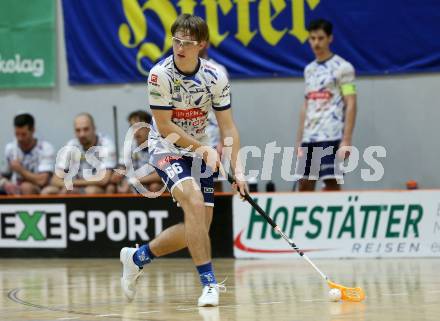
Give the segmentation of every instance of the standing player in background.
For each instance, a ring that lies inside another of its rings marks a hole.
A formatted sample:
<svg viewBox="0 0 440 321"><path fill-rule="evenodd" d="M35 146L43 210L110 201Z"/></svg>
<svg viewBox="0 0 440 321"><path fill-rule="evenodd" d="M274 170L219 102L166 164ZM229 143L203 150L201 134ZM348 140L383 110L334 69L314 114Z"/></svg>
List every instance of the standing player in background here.
<svg viewBox="0 0 440 321"><path fill-rule="evenodd" d="M115 146L112 140L101 133L97 133L93 117L88 113L81 113L75 117L74 124L75 135L76 137L67 142L66 146L58 152L55 168L55 174L52 179L51 185L46 187L41 194L63 194L67 193L90 194L100 194L105 193L106 188L110 181L112 171L116 166L116 157ZM72 189L67 189L65 182L65 177L72 175ZM74 175L69 171L75 171Z"/></svg>
<svg viewBox="0 0 440 321"><path fill-rule="evenodd" d="M219 128L218 123L213 110L211 110L208 115L208 124L206 130L206 132L210 140L210 146L217 150L218 154L222 156L223 143L220 138L220 132ZM208 56L209 42L200 52L198 56L206 60L215 67L221 71L229 78L229 76L226 68L222 65L213 59ZM214 177L214 184L215 192L219 192L223 191L222 181L218 180L218 177Z"/></svg>
<svg viewBox="0 0 440 321"><path fill-rule="evenodd" d="M330 45L333 39L331 23L323 19L319 19L311 22L308 29L309 33L309 43L315 56L316 60L307 65L304 71L305 83L305 102L301 109L299 126L296 145L303 147L298 149L297 173L303 177L299 180L299 191L314 191L317 178L324 180L325 190L341 190L337 180L338 176L334 167L339 165L341 161L349 155L348 150L352 143L352 136L356 114L356 89L354 84L355 72L351 64L339 56L331 52ZM313 149L324 149L324 153L317 152L312 154ZM340 150L337 156L337 150L343 146L346 150ZM326 149L332 149L327 156Z"/></svg>
<svg viewBox="0 0 440 321"><path fill-rule="evenodd" d="M34 137L35 129L35 122L33 116L29 114L21 114L14 117L15 140L7 144L5 150L6 164L6 168L2 170L2 176L0 176L0 188L7 194L39 194L42 188L47 185L54 170L54 147L48 142Z"/></svg>
<svg viewBox="0 0 440 321"><path fill-rule="evenodd" d="M111 183L109 186L116 187L116 191L108 190L108 192L129 193L135 193L137 192L134 186L138 183L142 184L147 191L156 192L160 191L163 187L163 183L160 177L152 166L148 164L149 160L148 141L148 137L150 128L145 125L151 125L152 116L144 110L138 110L129 114L128 119L130 126L134 131L133 136L134 140L131 144L130 154L126 155L131 159L126 159L122 157L120 164L124 165L117 171L112 174ZM136 177L127 177L123 175L123 171L126 171L125 165L129 165L130 163L136 173ZM135 128L138 124L143 126L139 128Z"/></svg>
<svg viewBox="0 0 440 321"><path fill-rule="evenodd" d="M165 230L148 244L142 246L137 250L133 248L122 248L120 258L123 265L122 287L125 294L130 300L134 298L136 291L136 282L144 265L152 262L154 258L166 255L187 247L197 268L203 289L198 301L198 306L216 306L219 302L219 288L211 262L211 251L209 233L213 212L214 200L212 175L220 165L218 153L209 145L209 139L206 133L208 113L213 107L218 122L222 138L232 137L231 165L238 182L234 187L243 194L247 188L238 156L240 145L239 135L233 120L230 108L230 87L226 75L220 70L199 57L199 51L205 47L209 37L207 24L200 17L184 14L177 18L171 28L173 47L173 54L156 65L151 69L148 81L149 103L153 113L153 125L149 135L150 163L154 165L158 173L166 183L172 195L182 208L184 213L184 223L175 225Z"/></svg>

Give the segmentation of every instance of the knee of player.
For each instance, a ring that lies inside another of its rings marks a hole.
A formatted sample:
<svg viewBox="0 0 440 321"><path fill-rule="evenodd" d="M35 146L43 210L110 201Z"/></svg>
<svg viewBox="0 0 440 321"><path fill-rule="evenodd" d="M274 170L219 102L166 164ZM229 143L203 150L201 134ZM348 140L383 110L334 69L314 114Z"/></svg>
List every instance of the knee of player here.
<svg viewBox="0 0 440 321"><path fill-rule="evenodd" d="M203 196L202 194L198 195L200 193L195 193L188 199L187 200L187 206L191 214L192 215L202 216L205 212L205 208Z"/></svg>
<svg viewBox="0 0 440 321"><path fill-rule="evenodd" d="M42 195L47 195L58 194L59 190L60 189L54 186L46 186L46 187L42 189L41 194Z"/></svg>
<svg viewBox="0 0 440 321"><path fill-rule="evenodd" d="M98 194L103 193L103 189L97 186L87 186L84 191L86 195L87 194Z"/></svg>
<svg viewBox="0 0 440 321"><path fill-rule="evenodd" d="M146 187L150 190L148 191L154 192L158 192L163 188L163 184L155 182L150 184Z"/></svg>

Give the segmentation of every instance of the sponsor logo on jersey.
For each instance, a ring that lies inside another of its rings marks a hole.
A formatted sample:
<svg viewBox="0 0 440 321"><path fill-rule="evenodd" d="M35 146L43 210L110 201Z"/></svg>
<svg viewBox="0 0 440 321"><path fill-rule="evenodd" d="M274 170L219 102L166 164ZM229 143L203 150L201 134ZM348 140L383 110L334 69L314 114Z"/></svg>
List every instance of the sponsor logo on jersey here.
<svg viewBox="0 0 440 321"><path fill-rule="evenodd" d="M202 109L196 108L191 108L193 109L181 110L173 110L172 117L174 119L193 119L201 117L204 117L206 113L201 110Z"/></svg>
<svg viewBox="0 0 440 321"><path fill-rule="evenodd" d="M171 161L181 159L181 157L179 156L166 156L158 161L158 165L161 169L162 168L170 163Z"/></svg>
<svg viewBox="0 0 440 321"><path fill-rule="evenodd" d="M308 93L307 95L307 99L310 100L330 100L332 97L333 96L331 92L326 90L327 91L313 91Z"/></svg>
<svg viewBox="0 0 440 321"><path fill-rule="evenodd" d="M189 93L193 94L198 93L203 93L205 92L205 88L193 88L189 90Z"/></svg>
<svg viewBox="0 0 440 321"><path fill-rule="evenodd" d="M157 87L159 87L158 80L158 76L155 74L151 74L151 76L148 82L150 86L151 85Z"/></svg>
<svg viewBox="0 0 440 321"><path fill-rule="evenodd" d="M175 92L179 92L180 90L181 83L180 79L175 79L174 82L174 90Z"/></svg>

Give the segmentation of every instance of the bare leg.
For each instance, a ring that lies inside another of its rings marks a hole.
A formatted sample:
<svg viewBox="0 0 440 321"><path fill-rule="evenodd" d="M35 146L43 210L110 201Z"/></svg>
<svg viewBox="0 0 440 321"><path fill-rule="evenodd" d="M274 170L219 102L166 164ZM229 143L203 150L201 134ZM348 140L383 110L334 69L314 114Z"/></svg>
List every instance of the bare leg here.
<svg viewBox="0 0 440 321"><path fill-rule="evenodd" d="M163 256L177 251L186 248L187 246L186 231L185 233L186 220L185 223L181 223L170 227L165 230L161 233L153 240L149 243L150 249L155 256ZM213 213L213 207L208 206L204 206L204 217L200 219L205 222L206 231L209 231L209 228L212 221ZM209 258L211 255L211 250L209 245ZM192 184L189 180L182 183L188 182ZM178 188L176 186L175 192Z"/></svg>
<svg viewBox="0 0 440 321"><path fill-rule="evenodd" d="M64 187L60 189L59 194L81 194L82 192L80 188L73 188L72 190L68 190Z"/></svg>
<svg viewBox="0 0 440 321"><path fill-rule="evenodd" d="M56 186L46 186L41 192L42 195L51 195L58 194L60 190L61 189Z"/></svg>
<svg viewBox="0 0 440 321"><path fill-rule="evenodd" d="M29 182L22 182L24 183L20 184L20 190L22 195L29 195L36 194L40 194L40 187L39 187L36 185Z"/></svg>
<svg viewBox="0 0 440 321"><path fill-rule="evenodd" d="M84 188L85 195L86 194L103 194L105 192L104 188L97 186L88 186Z"/></svg>
<svg viewBox="0 0 440 321"><path fill-rule="evenodd" d="M130 187L127 180L124 180L120 183L122 184L117 185L117 193L131 193Z"/></svg>
<svg viewBox="0 0 440 321"><path fill-rule="evenodd" d="M117 191L116 185L111 183L109 184L105 187L105 193L108 194L115 194Z"/></svg>
<svg viewBox="0 0 440 321"><path fill-rule="evenodd" d="M159 234L156 238L152 240L149 244L150 249L154 255L158 257L166 255L178 251L187 247L185 236L185 228L184 223L180 223L172 226L166 229Z"/></svg>

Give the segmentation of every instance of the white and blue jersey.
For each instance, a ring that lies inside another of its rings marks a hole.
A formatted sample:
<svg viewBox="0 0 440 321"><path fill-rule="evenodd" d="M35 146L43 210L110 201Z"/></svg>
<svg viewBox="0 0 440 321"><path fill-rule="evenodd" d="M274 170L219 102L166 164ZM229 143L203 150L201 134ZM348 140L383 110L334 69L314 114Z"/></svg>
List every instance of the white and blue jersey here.
<svg viewBox="0 0 440 321"><path fill-rule="evenodd" d="M200 58L196 70L193 74L186 74L178 70L171 55L153 67L149 73L148 84L148 94L150 109L155 110L168 110L172 111L171 121L178 126L189 135L204 145L210 146L210 138L207 133L209 113L213 110L222 111L230 108L230 87L227 76L222 70L204 59ZM148 143L150 154L150 162L164 181L171 192L178 182L188 179L195 179L207 168L194 152L171 143L161 136L157 128L156 122L153 115L153 124L150 131ZM207 206L213 206L213 180L212 173L210 177L198 179ZM193 171L194 161L199 162L198 174Z"/></svg>
<svg viewBox="0 0 440 321"><path fill-rule="evenodd" d="M11 176L11 181L14 183L19 183L23 182L23 177L16 172L12 171L9 165L12 160L18 160L25 169L33 173L45 173L43 172L53 173L54 169L55 155L55 151L52 145L48 142L43 140L37 139L37 143L30 151L24 152L19 146L16 140L13 141L7 144L5 148L6 166L2 171L4 176Z"/></svg>
<svg viewBox="0 0 440 321"><path fill-rule="evenodd" d="M307 143L341 140L343 136L344 122L344 110L345 106L343 98L344 87L350 86L354 89L355 72L352 65L338 55L333 55L331 58L323 62L314 61L305 67L304 71L305 85L305 97L307 105L302 142Z"/></svg>
<svg viewBox="0 0 440 321"><path fill-rule="evenodd" d="M172 121L189 135L205 145L210 145L206 129L208 125L208 114L213 109L218 111L225 110L230 108L230 86L226 75L217 67L204 59L199 58L199 64L195 73L190 75L179 72L174 63L173 56L171 55L152 68L149 75L148 82L148 92L149 104L151 109L172 110ZM161 136L157 129L156 123L153 116L153 124L150 132L148 145L152 155L165 154L172 153L178 155L194 156L194 153L170 143Z"/></svg>

